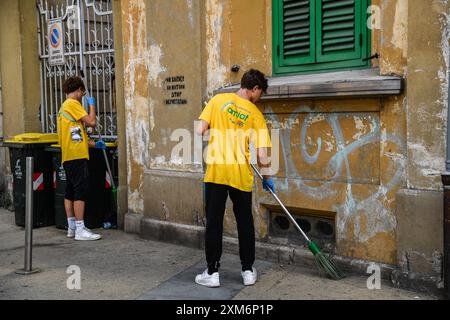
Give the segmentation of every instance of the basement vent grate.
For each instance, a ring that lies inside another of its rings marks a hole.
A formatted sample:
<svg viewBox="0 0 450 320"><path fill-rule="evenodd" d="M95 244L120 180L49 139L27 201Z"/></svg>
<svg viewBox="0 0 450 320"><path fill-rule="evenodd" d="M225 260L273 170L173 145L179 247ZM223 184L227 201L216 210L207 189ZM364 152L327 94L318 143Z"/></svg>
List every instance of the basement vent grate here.
<svg viewBox="0 0 450 320"><path fill-rule="evenodd" d="M293 214L293 216L297 223L311 240L315 241L320 246L327 249L334 249L336 241L335 229L335 219L309 215ZM300 233L284 213L271 211L270 214L269 237L272 239L283 239L288 241L286 242L298 245L304 245L306 242ZM281 241L285 243L286 241Z"/></svg>

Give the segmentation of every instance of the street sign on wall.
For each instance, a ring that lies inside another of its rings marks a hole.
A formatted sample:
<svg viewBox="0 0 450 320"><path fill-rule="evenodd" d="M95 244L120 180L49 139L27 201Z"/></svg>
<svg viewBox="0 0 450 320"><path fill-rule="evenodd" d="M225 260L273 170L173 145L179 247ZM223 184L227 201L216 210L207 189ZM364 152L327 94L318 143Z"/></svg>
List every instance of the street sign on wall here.
<svg viewBox="0 0 450 320"><path fill-rule="evenodd" d="M65 64L64 49L64 37L62 23L62 19L52 19L48 21L48 45L49 59L48 63L51 65L61 65Z"/></svg>

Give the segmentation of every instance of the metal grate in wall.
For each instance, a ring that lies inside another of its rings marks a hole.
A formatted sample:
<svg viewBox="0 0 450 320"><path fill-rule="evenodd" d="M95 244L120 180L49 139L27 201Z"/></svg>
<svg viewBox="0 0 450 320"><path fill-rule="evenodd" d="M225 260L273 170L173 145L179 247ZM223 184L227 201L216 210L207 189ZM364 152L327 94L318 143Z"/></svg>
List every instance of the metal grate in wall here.
<svg viewBox="0 0 450 320"><path fill-rule="evenodd" d="M335 218L328 217L316 216L309 214L295 214L291 212L295 220L310 239L316 242L321 248L328 250L334 250L336 244L335 223ZM287 240L287 244L293 244L301 246L306 244L306 242L300 233L283 212L274 210L270 210L269 237Z"/></svg>

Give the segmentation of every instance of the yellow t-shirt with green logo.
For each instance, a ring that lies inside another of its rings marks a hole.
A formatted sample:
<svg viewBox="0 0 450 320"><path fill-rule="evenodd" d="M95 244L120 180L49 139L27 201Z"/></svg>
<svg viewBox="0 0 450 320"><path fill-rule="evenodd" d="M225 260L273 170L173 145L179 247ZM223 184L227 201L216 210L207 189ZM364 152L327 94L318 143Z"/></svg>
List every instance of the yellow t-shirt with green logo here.
<svg viewBox="0 0 450 320"><path fill-rule="evenodd" d="M271 143L270 138L265 120L260 110L250 101L242 98L234 93L225 93L214 96L209 102L201 114L199 118L209 123L210 133L210 137L205 161L207 166L204 182L227 185L242 191L251 192L253 187L253 172L250 165L250 143L256 148L271 147Z"/></svg>
<svg viewBox="0 0 450 320"><path fill-rule="evenodd" d="M80 119L88 115L87 113L79 101L72 99L68 99L63 103L58 116L58 136L62 154L62 162L81 159L89 159L89 147L87 134L83 123Z"/></svg>

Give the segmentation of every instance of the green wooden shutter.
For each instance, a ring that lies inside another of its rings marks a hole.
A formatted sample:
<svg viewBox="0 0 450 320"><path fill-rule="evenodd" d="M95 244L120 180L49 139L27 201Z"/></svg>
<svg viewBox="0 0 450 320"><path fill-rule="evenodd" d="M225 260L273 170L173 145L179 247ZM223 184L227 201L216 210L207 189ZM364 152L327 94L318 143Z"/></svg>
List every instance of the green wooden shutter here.
<svg viewBox="0 0 450 320"><path fill-rule="evenodd" d="M287 66L311 63L315 63L315 39L314 35L315 23L315 9L314 0L282 0L278 2L278 20L280 32L278 32L280 37L276 48L280 66Z"/></svg>
<svg viewBox="0 0 450 320"><path fill-rule="evenodd" d="M360 59L362 54L361 50L363 37L362 31L363 23L362 0L319 0L317 3L317 17L316 21L317 35L317 62L327 62Z"/></svg>
<svg viewBox="0 0 450 320"><path fill-rule="evenodd" d="M365 68L370 67L370 60L363 60L370 55L370 32L366 25L367 17L367 8L370 4L371 0L273 0L273 69L274 75L306 73L355 68Z"/></svg>

